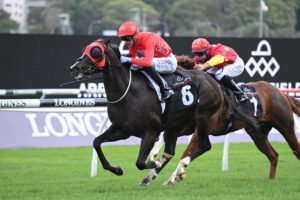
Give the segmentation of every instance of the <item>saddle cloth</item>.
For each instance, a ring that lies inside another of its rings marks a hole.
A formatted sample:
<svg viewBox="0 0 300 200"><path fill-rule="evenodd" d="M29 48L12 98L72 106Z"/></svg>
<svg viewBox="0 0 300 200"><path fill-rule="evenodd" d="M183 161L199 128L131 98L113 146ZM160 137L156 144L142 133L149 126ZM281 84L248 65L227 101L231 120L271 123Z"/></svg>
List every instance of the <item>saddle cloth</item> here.
<svg viewBox="0 0 300 200"><path fill-rule="evenodd" d="M177 71L172 74L164 75L161 76L166 80L170 87L174 90L174 94L168 99L165 102L161 100L161 94L159 86L157 84L145 71L141 70L142 74L144 74L149 81L149 83L150 87L154 89L156 91L158 99L161 101L162 112L163 114L165 111L167 107L168 113L168 114L177 112L184 109L189 108L196 105L198 97L197 87L193 84L191 78L186 74L182 72Z"/></svg>
<svg viewBox="0 0 300 200"><path fill-rule="evenodd" d="M251 86L246 84L239 84L240 88L242 89L244 93L248 98L248 100L247 101L240 104L243 110L248 114L254 117L260 117L262 114L262 105L261 101L259 97L256 93L256 89Z"/></svg>

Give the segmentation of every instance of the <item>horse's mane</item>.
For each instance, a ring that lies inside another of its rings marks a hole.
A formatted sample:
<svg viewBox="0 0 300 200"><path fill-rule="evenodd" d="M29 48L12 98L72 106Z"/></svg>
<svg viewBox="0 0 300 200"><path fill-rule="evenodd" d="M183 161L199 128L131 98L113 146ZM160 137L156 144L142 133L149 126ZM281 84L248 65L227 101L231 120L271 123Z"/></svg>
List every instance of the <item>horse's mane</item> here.
<svg viewBox="0 0 300 200"><path fill-rule="evenodd" d="M191 57L184 55L176 55L177 63L177 69L180 70L188 70L193 69L193 68L195 65L195 63Z"/></svg>
<svg viewBox="0 0 300 200"><path fill-rule="evenodd" d="M108 44L109 46L113 51L119 60L120 60L121 54L120 49L119 51L119 46L117 44L111 43L110 40ZM131 65L130 63L123 63L122 65L129 68Z"/></svg>
<svg viewBox="0 0 300 200"><path fill-rule="evenodd" d="M111 47L118 58L120 59L121 55L120 51L119 50L119 46L115 44L111 43L109 43L110 47Z"/></svg>
<svg viewBox="0 0 300 200"><path fill-rule="evenodd" d="M101 38L99 38L95 41L98 41L111 47L114 52L119 59L120 59L121 55L120 51L119 50L119 46L116 44L112 43L112 38L110 38L104 39L100 37Z"/></svg>

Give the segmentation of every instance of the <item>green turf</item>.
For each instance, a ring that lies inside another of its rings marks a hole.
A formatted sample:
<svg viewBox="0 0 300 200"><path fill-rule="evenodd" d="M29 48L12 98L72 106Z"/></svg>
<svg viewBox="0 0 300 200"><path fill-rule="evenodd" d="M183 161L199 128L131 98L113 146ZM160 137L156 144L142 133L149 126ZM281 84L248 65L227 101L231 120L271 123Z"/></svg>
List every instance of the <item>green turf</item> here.
<svg viewBox="0 0 300 200"><path fill-rule="evenodd" d="M212 150L196 160L188 167L186 180L171 186L162 185L176 167L181 153L186 145L178 145L175 157L151 185L144 187L138 185L141 179L146 175L148 171L139 171L135 166L135 162L138 152L138 146L104 146L104 153L112 165L121 165L124 171L124 175L119 177L103 170L101 165L98 169L98 176L91 178L90 174L91 148L68 148L46 149L4 150L0 150L0 200L14 199L54 199L59 200L90 199L140 199L144 200L151 199L159 200L164 199L199 199L203 200L210 199L227 200L239 199L243 200L264 199L289 199L293 200L300 199L300 163L292 153L286 143L272 143L280 155L276 179L272 181L268 180L269 163L265 156L259 152L253 144L249 143L242 144L231 144L229 155L229 172L221 172L221 161L223 145L214 143Z"/></svg>

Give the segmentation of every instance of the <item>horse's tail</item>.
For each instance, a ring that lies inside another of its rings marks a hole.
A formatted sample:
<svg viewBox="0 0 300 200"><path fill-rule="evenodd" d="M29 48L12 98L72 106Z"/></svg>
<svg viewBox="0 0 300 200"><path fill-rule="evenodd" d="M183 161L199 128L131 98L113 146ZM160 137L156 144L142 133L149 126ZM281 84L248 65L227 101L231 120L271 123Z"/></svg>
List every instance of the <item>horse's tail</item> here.
<svg viewBox="0 0 300 200"><path fill-rule="evenodd" d="M230 106L231 107L236 118L244 122L247 126L255 131L255 133L259 134L260 135L261 133L260 126L257 120L253 117L247 114L243 111L241 107L237 106L235 102L234 101L230 99L225 95L225 99L226 97L228 101Z"/></svg>
<svg viewBox="0 0 300 200"><path fill-rule="evenodd" d="M289 96L290 95L284 93L284 94L287 99L289 103L292 108L293 112L299 116L300 116L300 101L298 101L295 97Z"/></svg>

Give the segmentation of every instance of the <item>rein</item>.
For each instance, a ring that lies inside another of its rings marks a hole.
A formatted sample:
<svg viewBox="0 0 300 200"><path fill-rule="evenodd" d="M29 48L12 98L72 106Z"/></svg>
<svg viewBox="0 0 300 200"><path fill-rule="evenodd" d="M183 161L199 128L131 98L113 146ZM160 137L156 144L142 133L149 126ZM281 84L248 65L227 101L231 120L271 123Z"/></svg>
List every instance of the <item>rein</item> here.
<svg viewBox="0 0 300 200"><path fill-rule="evenodd" d="M59 85L60 88L70 85L83 82L92 80L103 79L102 77L94 77L90 78L78 80L73 81L65 83Z"/></svg>
<svg viewBox="0 0 300 200"><path fill-rule="evenodd" d="M120 102L126 95L128 93L132 80L132 73L129 67L129 82L125 91L123 94L119 99L114 101L109 101L107 98L107 102L112 104Z"/></svg>

